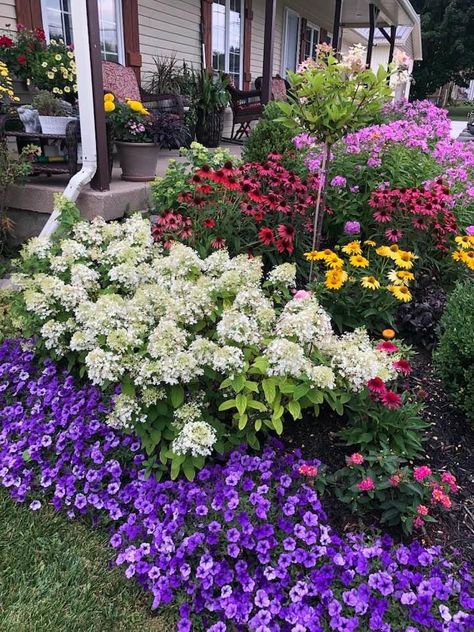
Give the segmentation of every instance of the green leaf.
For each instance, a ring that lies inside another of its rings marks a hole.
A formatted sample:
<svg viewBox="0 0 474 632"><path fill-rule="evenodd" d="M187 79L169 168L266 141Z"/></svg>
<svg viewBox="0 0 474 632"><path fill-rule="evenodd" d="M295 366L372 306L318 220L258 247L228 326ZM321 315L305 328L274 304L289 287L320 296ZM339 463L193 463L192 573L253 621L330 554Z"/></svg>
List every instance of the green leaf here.
<svg viewBox="0 0 474 632"><path fill-rule="evenodd" d="M239 393L244 389L245 385L245 375L241 374L237 376L232 380L232 386L235 392Z"/></svg>
<svg viewBox="0 0 474 632"><path fill-rule="evenodd" d="M241 393L240 393L236 396L235 400L235 404L238 411L240 415L244 414L247 407L247 403L248 401L247 396Z"/></svg>
<svg viewBox="0 0 474 632"><path fill-rule="evenodd" d="M310 385L303 383L298 385L297 385L294 390L293 397L296 401L300 399L306 395L310 389Z"/></svg>
<svg viewBox="0 0 474 632"><path fill-rule="evenodd" d="M276 419L272 418L273 426L278 435L281 435L283 432L283 424L281 418L281 417Z"/></svg>
<svg viewBox="0 0 474 632"><path fill-rule="evenodd" d="M189 481L193 480L195 476L195 469L193 464L192 461L186 460L184 464L182 465L182 469L186 477Z"/></svg>
<svg viewBox="0 0 474 632"><path fill-rule="evenodd" d="M257 400L249 400L248 403L248 407L257 410L261 412L265 412L268 410L266 406L261 402Z"/></svg>
<svg viewBox="0 0 474 632"><path fill-rule="evenodd" d="M131 397L135 397L136 393L135 387L130 378L130 377L126 376L121 383L121 391L123 394Z"/></svg>
<svg viewBox="0 0 474 632"><path fill-rule="evenodd" d="M236 407L236 400L234 399L230 399L225 401L219 406L218 410L222 412Z"/></svg>
<svg viewBox="0 0 474 632"><path fill-rule="evenodd" d="M170 475L171 479L171 480L175 480L178 476L180 471L181 464L174 461L173 460L171 467Z"/></svg>
<svg viewBox="0 0 474 632"><path fill-rule="evenodd" d="M261 430L262 426L262 420L260 419L256 419L254 425L255 429L257 432Z"/></svg>
<svg viewBox="0 0 474 632"><path fill-rule="evenodd" d="M247 424L248 420L248 415L246 414L242 414L239 418L238 424L238 428L239 430L243 430Z"/></svg>
<svg viewBox="0 0 474 632"><path fill-rule="evenodd" d="M171 387L170 396L171 402L174 409L179 408L183 404L184 400L184 390L182 386L178 384Z"/></svg>
<svg viewBox="0 0 474 632"><path fill-rule="evenodd" d="M288 403L287 408L290 413L295 420L301 418L301 407L298 401L294 400L292 400Z"/></svg>
<svg viewBox="0 0 474 632"><path fill-rule="evenodd" d="M258 393L259 389L258 384L259 383L248 380L245 383L245 387L250 391L256 393Z"/></svg>
<svg viewBox="0 0 474 632"><path fill-rule="evenodd" d="M262 385L265 397L268 403L272 404L275 399L276 395L276 391L275 382L273 378L263 379Z"/></svg>

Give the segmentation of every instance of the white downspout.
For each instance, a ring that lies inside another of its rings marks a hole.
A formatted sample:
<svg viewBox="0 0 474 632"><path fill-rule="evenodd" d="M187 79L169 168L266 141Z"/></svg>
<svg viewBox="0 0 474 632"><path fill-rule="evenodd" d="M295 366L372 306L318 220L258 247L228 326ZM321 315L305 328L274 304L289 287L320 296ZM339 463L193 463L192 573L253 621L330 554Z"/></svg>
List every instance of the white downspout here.
<svg viewBox="0 0 474 632"><path fill-rule="evenodd" d="M75 202L84 186L91 181L97 170L97 158L93 93L90 50L88 20L86 0L75 0L71 3L72 23L75 58L77 70L76 81L77 79L80 120L81 124L81 139L83 160L81 170L72 177L65 188L63 196L70 200ZM48 237L52 235L58 226L59 210L55 207L51 215L40 233L40 237Z"/></svg>

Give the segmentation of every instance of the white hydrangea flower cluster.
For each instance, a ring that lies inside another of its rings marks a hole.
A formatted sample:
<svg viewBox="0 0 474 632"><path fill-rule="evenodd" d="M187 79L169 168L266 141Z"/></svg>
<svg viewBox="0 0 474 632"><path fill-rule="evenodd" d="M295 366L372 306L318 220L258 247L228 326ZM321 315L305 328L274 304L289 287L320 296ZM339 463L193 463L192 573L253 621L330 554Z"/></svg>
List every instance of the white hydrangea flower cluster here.
<svg viewBox="0 0 474 632"><path fill-rule="evenodd" d="M395 375L391 365L394 358L377 350L364 330L338 337L333 331L329 316L309 292L299 292L281 309L281 293L276 297L274 286L278 284L295 285L295 266L286 263L271 270L265 282L261 260L243 255L232 258L222 249L203 259L189 247L175 242L169 251L164 251L152 241L149 221L138 214L120 222L107 223L101 218L76 224L70 238L55 244L29 242L22 254L24 260L33 256L40 272L31 276L17 275L15 281L23 290L25 308L34 318L46 347L60 357L73 352L82 354L88 376L93 383L105 387L126 377L136 388L137 401L120 395L110 419L111 425L129 428L134 420L141 420L141 409L167 397L169 386L193 384L193 388L207 388L205 373L215 371L221 380L235 376L247 367L249 357L264 356L268 360L268 376L285 376L303 380L321 389L348 388L354 391L362 389L370 378L378 376L387 381ZM199 416L184 418L185 409L175 415L174 426L179 433L174 446L184 454L207 454L216 440L216 431Z"/></svg>
<svg viewBox="0 0 474 632"><path fill-rule="evenodd" d="M214 428L208 423L204 421L192 421L185 424L182 429L172 443L171 446L174 453L180 455L184 455L189 454L195 457L202 456L209 456L212 452L213 447L217 440L217 434Z"/></svg>
<svg viewBox="0 0 474 632"><path fill-rule="evenodd" d="M113 410L108 414L107 423L112 427L118 429L130 429L138 423L146 423L146 416L143 412L142 408L135 398L122 393L115 397Z"/></svg>
<svg viewBox="0 0 474 632"><path fill-rule="evenodd" d="M370 379L379 377L386 382L396 377L396 371L393 367L393 361L400 356L389 355L383 351L376 348L364 329L358 329L353 332L347 333L339 337L333 337L328 348L331 358L331 364L348 382L352 391L361 391Z"/></svg>

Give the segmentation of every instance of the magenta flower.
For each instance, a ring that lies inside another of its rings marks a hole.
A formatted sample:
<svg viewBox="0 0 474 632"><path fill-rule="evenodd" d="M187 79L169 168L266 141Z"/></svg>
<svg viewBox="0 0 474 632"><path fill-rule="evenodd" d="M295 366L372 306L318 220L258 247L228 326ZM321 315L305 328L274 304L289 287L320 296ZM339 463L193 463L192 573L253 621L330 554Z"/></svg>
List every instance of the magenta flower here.
<svg viewBox="0 0 474 632"><path fill-rule="evenodd" d="M375 489L375 483L373 479L369 477L367 477L357 484L357 488L361 491L371 491Z"/></svg>
<svg viewBox="0 0 474 632"><path fill-rule="evenodd" d="M360 222L352 220L354 221L347 221L344 226L344 233L347 234L352 235L359 234L361 230Z"/></svg>
<svg viewBox="0 0 474 632"><path fill-rule="evenodd" d="M414 468L413 474L416 481L421 482L432 474L432 470L427 466L421 466Z"/></svg>

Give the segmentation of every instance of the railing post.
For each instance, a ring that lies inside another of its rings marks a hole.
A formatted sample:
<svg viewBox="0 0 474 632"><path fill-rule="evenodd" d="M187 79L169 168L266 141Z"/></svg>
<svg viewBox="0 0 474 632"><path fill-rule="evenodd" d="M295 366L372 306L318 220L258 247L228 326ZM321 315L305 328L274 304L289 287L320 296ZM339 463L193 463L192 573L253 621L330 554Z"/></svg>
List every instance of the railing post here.
<svg viewBox="0 0 474 632"><path fill-rule="evenodd" d="M276 0L266 0L265 7L265 20L264 43L263 71L262 80L262 94L261 98L263 103L267 103L271 100L272 92L273 59L274 53L274 37L275 27L276 5Z"/></svg>

